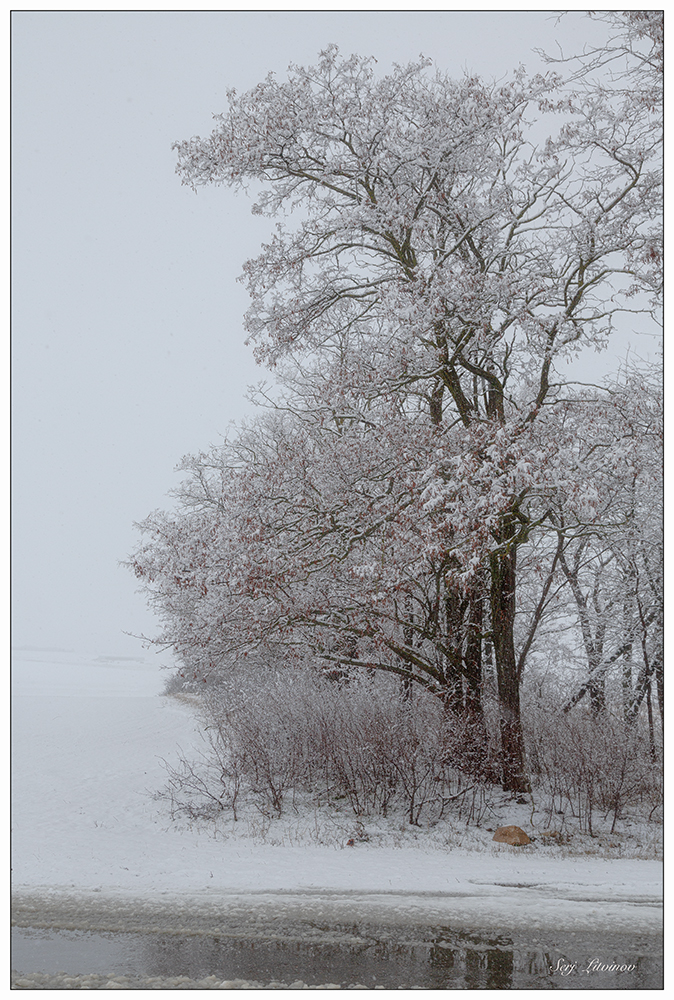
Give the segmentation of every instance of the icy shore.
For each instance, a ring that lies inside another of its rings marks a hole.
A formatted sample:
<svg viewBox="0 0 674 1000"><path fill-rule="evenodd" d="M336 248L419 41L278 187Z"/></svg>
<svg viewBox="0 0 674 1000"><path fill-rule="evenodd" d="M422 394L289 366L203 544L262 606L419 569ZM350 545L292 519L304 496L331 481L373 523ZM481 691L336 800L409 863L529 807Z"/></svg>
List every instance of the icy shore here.
<svg viewBox="0 0 674 1000"><path fill-rule="evenodd" d="M657 934L661 928L661 865L654 860L562 856L557 852L489 844L481 851L401 839L399 845L316 843L304 835L274 843L171 823L165 803L152 797L165 780L163 760L176 761L180 747L189 752L197 737L191 709L175 700L159 697L163 676L148 663L25 650L15 658L13 689L13 882L16 925L110 931L191 928L204 933L223 926L254 929L256 925L367 922L397 926L432 923L467 928Z"/></svg>

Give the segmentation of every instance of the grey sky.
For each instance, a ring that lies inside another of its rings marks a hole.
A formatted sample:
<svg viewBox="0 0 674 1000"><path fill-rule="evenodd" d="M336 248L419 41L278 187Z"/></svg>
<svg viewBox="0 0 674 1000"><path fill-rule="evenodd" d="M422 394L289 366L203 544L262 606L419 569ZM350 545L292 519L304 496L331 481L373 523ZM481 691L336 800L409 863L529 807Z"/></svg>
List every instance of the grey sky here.
<svg viewBox="0 0 674 1000"><path fill-rule="evenodd" d="M271 70L282 74L290 61L308 65L332 41L345 53L374 54L382 70L423 53L457 76L466 68L486 76L501 76L521 61L531 70L541 68L533 47L553 50L557 39L569 53L604 37L604 28L573 12L558 25L549 12L341 12L20 12L13 14L13 213L14 643L136 656L140 644L122 633L152 632L154 625L129 573L118 566L137 542L132 522L167 504L166 492L179 481L173 469L183 454L206 447L247 411L246 386L265 377L243 343L242 316L248 301L236 279L246 258L255 255L271 224L250 214L250 201L223 188L191 192L176 179L171 141L211 131L211 115L226 108L226 88L249 89Z"/></svg>

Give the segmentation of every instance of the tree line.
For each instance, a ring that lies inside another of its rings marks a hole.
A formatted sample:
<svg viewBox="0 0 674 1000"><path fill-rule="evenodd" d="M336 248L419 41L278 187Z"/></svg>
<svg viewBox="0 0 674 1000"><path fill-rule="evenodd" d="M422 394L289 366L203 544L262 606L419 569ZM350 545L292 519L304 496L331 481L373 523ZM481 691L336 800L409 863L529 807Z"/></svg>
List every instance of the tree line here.
<svg viewBox="0 0 674 1000"><path fill-rule="evenodd" d="M156 642L172 648L195 677L216 678L235 660L265 656L280 665L309 661L344 685L355 671L396 675L402 700L419 690L442 703L478 754L490 739L484 692L493 684L498 706L499 776L505 790L523 792L529 788L521 697L526 664L568 635L585 657L583 679L567 685L567 711L586 701L595 716L607 710L607 681L618 671L622 718L630 727L645 705L654 742L653 694L662 715L661 389L658 369L644 364L625 366L600 387L569 380L565 363L585 348L606 349L619 322L656 323L661 284L661 11L607 13L607 45L530 78L522 68L498 84L467 75L455 81L423 59L377 77L372 60L325 49L315 67L292 67L283 82L271 75L247 94L232 92L211 136L176 143L179 175L191 188L213 184L255 189L254 212L278 220L273 236L244 271L252 301L245 324L257 357L274 375L274 385L257 389L261 412L220 446L185 459L174 511L151 515L131 562L163 624Z"/></svg>

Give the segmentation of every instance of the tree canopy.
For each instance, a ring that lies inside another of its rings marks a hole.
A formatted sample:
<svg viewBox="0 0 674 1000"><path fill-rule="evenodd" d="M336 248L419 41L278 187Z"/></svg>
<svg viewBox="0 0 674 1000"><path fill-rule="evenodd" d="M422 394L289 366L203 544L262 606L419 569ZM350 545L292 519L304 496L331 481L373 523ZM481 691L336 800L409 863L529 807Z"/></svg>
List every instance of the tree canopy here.
<svg viewBox="0 0 674 1000"><path fill-rule="evenodd" d="M497 85L469 75L454 81L423 59L378 77L372 60L325 49L314 68L291 67L284 82L272 76L244 95L233 92L210 137L176 143L179 175L192 188L212 183L256 188L253 211L279 220L274 235L244 270L252 301L245 323L259 361L274 371L279 385L267 401L267 412L220 448L186 460L177 513L152 516L143 526L149 537L132 561L165 623L162 641L207 672L265 643L347 669L384 670L401 676L404 691L417 684L484 732L483 695L486 672L496 671L504 788L528 788L520 719L520 687L524 663L552 594L553 574L566 575L595 680L604 661L591 642L586 587L587 563L626 567L632 557L607 538L642 531L636 514L657 452L657 403L634 386L642 410L630 402L624 377L607 390L573 387L563 376L563 362L586 346L605 347L620 313L652 313L659 293L661 170L656 58L658 21L629 12L610 49L583 57L567 78L556 72L529 78L522 68ZM531 609L525 614L518 602L518 553L536 552L527 576ZM607 86L601 71L609 54L611 67L629 87Z"/></svg>

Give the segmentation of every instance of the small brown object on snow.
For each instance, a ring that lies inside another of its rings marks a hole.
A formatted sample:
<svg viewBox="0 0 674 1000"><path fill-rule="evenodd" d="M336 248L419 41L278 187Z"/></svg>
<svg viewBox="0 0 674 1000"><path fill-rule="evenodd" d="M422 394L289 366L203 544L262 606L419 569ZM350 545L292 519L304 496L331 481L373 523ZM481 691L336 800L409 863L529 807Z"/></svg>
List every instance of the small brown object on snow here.
<svg viewBox="0 0 674 1000"><path fill-rule="evenodd" d="M494 832L493 841L504 843L514 846L522 846L531 843L530 839L522 829L513 825L500 827Z"/></svg>

